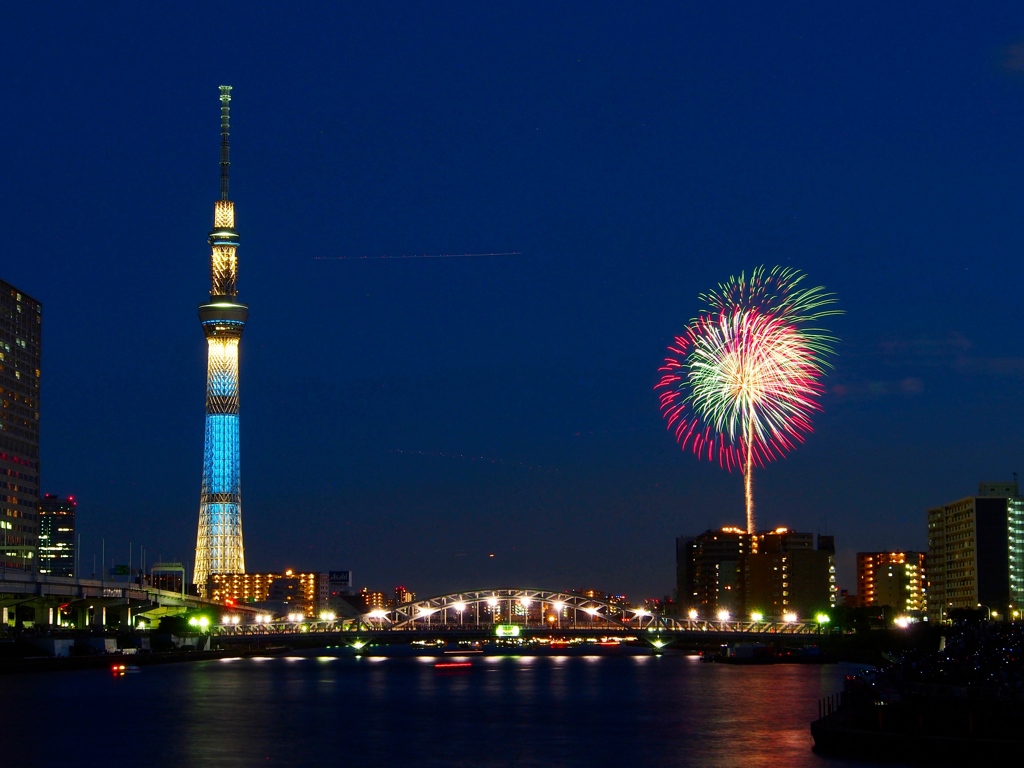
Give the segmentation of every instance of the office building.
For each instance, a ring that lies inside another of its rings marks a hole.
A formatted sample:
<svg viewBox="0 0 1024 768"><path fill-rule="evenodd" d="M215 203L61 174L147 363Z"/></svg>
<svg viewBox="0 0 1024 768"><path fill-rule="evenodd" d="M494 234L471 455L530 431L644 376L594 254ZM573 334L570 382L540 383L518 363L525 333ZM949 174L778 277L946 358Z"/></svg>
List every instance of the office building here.
<svg viewBox="0 0 1024 768"><path fill-rule="evenodd" d="M924 614L926 607L925 552L861 552L856 554L859 603L864 607L887 606L901 614L915 615Z"/></svg>
<svg viewBox="0 0 1024 768"><path fill-rule="evenodd" d="M1020 498L1018 482L1006 483L980 483L977 496L968 497L928 510L927 614L930 621L947 621L954 610L981 608L997 618L1017 617L1024 603L1024 499Z"/></svg>
<svg viewBox="0 0 1024 768"><path fill-rule="evenodd" d="M208 345L208 362L203 473L195 562L194 583L202 590L211 574L241 574L245 572L241 517L239 443L239 344L248 314L248 307L237 302L237 250L239 238L235 226L234 204L229 198L229 122L231 86L220 86L221 113L220 198L215 204L213 230L210 235L212 284L209 302L199 307L199 317Z"/></svg>
<svg viewBox="0 0 1024 768"><path fill-rule="evenodd" d="M0 567L4 570L35 571L38 528L38 511L40 479L39 448L41 357L41 303L0 279L0 545Z"/></svg>
<svg viewBox="0 0 1024 768"><path fill-rule="evenodd" d="M63 498L47 493L38 503L38 573L71 578L76 577L76 502L73 497Z"/></svg>

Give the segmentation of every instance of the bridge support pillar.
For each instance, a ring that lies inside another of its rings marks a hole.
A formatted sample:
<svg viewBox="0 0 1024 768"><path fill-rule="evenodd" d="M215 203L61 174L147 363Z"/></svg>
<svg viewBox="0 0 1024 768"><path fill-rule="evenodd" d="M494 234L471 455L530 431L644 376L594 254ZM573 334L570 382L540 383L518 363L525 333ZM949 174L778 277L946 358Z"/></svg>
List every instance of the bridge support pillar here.
<svg viewBox="0 0 1024 768"><path fill-rule="evenodd" d="M54 622L53 619L54 607L43 604L34 604L31 606L32 618L32 622L33 626L42 628L52 626Z"/></svg>
<svg viewBox="0 0 1024 768"><path fill-rule="evenodd" d="M104 607L105 615L104 620L104 624L121 629L126 629L130 628L131 616L131 608L123 603L118 605L110 605L108 612L108 607Z"/></svg>
<svg viewBox="0 0 1024 768"><path fill-rule="evenodd" d="M86 629L89 625L89 607L85 604L77 604L75 611L75 627L78 629Z"/></svg>

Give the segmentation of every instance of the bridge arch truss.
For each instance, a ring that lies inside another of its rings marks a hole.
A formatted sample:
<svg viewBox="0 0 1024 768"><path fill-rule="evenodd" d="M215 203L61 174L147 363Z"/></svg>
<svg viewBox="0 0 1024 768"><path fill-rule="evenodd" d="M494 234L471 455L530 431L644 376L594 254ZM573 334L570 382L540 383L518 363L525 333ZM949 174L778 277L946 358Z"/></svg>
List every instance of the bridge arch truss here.
<svg viewBox="0 0 1024 768"><path fill-rule="evenodd" d="M381 628L416 629L444 626L451 628L508 625L512 624L535 628L546 627L561 629L576 628L599 629L603 627L646 629L653 623L661 623L647 610L576 593L526 588L502 588L456 592L398 605L391 611L373 611L366 621Z"/></svg>

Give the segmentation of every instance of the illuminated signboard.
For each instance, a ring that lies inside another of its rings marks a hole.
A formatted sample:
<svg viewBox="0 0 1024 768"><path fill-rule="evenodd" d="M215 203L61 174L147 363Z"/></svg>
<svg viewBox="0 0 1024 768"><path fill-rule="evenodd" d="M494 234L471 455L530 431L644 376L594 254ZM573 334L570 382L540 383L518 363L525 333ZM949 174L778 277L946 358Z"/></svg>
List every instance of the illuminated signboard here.
<svg viewBox="0 0 1024 768"><path fill-rule="evenodd" d="M497 625L495 628L495 635L498 637L519 637L520 633L520 627L517 625Z"/></svg>

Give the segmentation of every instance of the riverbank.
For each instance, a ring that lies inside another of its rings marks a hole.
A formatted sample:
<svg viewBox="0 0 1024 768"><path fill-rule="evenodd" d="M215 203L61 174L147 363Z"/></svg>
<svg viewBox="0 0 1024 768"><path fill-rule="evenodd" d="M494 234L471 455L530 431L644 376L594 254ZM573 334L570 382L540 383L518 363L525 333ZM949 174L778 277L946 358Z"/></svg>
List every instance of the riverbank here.
<svg viewBox="0 0 1024 768"><path fill-rule="evenodd" d="M916 650L904 653L898 662L846 679L843 691L820 702L818 719L810 725L816 751L823 754L936 763L956 762L965 758L998 757L1024 748L1024 736L1018 729L1024 714L1024 628L999 623L951 629L937 651Z"/></svg>

